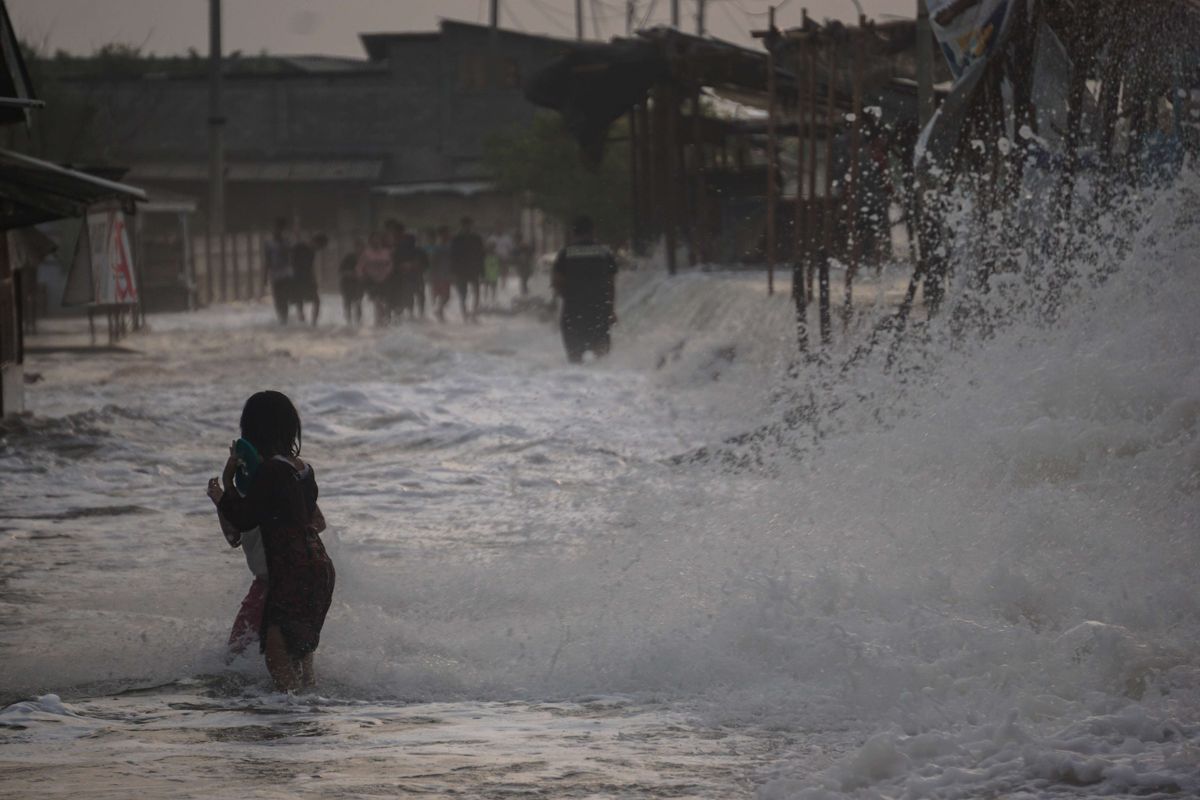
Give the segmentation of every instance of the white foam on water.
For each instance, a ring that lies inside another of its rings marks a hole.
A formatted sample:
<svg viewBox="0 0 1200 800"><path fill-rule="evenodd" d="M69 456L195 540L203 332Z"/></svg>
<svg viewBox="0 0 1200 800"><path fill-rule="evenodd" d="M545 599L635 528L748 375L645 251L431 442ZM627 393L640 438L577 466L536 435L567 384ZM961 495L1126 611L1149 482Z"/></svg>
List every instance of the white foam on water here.
<svg viewBox="0 0 1200 800"><path fill-rule="evenodd" d="M275 330L265 307L237 307L161 318L139 355L92 362L81 374L67 358L40 365L48 379L29 393L40 415L6 428L0 459L13 467L3 487L5 572L2 685L17 696L50 692L85 698L142 685L156 699L154 683L207 674L238 675L232 694L262 704L263 667L253 656L223 667L222 640L248 576L218 535L202 488L234 434L241 401L267 384L291 393L299 403L340 577L319 657L323 691L339 698L321 719L341 726L363 702L387 714L406 703L577 703L594 694L617 694L649 716L680 715L709 730L770 731L772 755L746 764L763 797L946 797L1196 792L1199 601L1194 591L1200 482L1200 380L1195 176L1190 176L1139 211L1129 249L1110 253L1094 241L1081 254L1086 294L1070 296L1053 325L1035 314L1040 279L1000 280L974 313L996 323L985 337L959 331L953 313L911 332L893 370L885 369L886 344L841 372L849 348L839 342L827 363L795 364L788 293L766 298L761 279L729 274L625 276L614 357L582 368L564 365L553 329L526 317L486 319L479 327L406 326L394 331ZM215 711L168 723L184 731Z"/></svg>

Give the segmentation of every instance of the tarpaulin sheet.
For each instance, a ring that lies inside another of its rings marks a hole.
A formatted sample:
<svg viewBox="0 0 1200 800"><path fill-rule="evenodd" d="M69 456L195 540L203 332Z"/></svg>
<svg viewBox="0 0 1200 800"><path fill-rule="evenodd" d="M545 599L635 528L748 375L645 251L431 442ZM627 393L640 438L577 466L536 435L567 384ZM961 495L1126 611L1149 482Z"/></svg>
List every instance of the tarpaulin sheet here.
<svg viewBox="0 0 1200 800"><path fill-rule="evenodd" d="M1016 4L1013 0L927 0L931 26L956 80L960 79L973 64L987 59L997 45L1006 26L1007 19Z"/></svg>

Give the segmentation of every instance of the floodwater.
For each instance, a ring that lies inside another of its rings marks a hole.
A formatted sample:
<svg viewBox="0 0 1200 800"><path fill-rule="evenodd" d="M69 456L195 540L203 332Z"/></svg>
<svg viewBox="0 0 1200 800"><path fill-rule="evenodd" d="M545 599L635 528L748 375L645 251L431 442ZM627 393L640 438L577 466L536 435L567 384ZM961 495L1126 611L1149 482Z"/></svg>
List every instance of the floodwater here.
<svg viewBox="0 0 1200 800"><path fill-rule="evenodd" d="M1122 268L1051 327L1016 322L971 345L934 333L891 372L869 357L842 371L843 344L828 359L796 363L787 289L769 299L759 277L724 273L623 276L616 353L603 363L566 366L552 325L532 314L484 316L479 325L408 324L386 331L345 329L330 297L319 329L277 328L265 304L157 316L126 352L32 358L31 415L5 424L0 435L0 692L0 787L7 796L486 797L1174 797L1200 794L1200 601L1193 586L1200 548L1200 383L1196 195L1172 196L1120 261ZM278 388L295 398L304 423L304 455L315 466L339 583L317 660L321 683L314 695L273 694L257 656L224 664L223 642L250 574L221 537L203 487L220 468L244 398L259 388Z"/></svg>

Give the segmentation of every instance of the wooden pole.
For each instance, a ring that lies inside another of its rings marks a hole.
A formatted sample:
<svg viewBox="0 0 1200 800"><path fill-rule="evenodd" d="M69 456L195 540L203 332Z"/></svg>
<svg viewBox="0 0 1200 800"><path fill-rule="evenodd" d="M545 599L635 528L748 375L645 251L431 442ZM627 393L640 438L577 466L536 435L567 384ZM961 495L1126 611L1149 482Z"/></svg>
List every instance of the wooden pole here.
<svg viewBox="0 0 1200 800"><path fill-rule="evenodd" d="M640 229L643 239L643 246L654 237L658 230L654 210L653 199L655 190L654 185L654 169L651 156L653 141L649 108L649 96L637 108L637 125L639 133L637 158L638 163L640 206L638 210L640 221Z"/></svg>
<svg viewBox="0 0 1200 800"><path fill-rule="evenodd" d="M639 162L638 157L639 149L638 106L633 106L627 115L630 174L630 239L631 251L635 254L639 252L641 236L640 219L640 211Z"/></svg>
<svg viewBox="0 0 1200 800"><path fill-rule="evenodd" d="M768 287L768 295L774 295L774 270L776 258L776 224L778 193L776 173L777 169L776 92L777 94L775 60L773 51L768 42L767 55L767 83L768 105L767 130L767 200L765 242L765 258L767 267ZM773 32L775 23L775 6L770 6L769 11L769 30Z"/></svg>
<svg viewBox="0 0 1200 800"><path fill-rule="evenodd" d="M671 153L676 171L672 184L677 196L676 208L686 242L689 266L695 266L697 262L696 243L696 218L694 205L689 195L689 171L692 167L686 156L686 145L683 133L683 93L673 87L672 92L671 117Z"/></svg>
<svg viewBox="0 0 1200 800"><path fill-rule="evenodd" d="M205 234L205 271L206 305L212 305L215 298L214 292L215 288L215 281L213 265L213 259L212 234L210 232Z"/></svg>
<svg viewBox="0 0 1200 800"><path fill-rule="evenodd" d="M836 42L831 42L828 47L829 69L827 84L825 141L826 145L824 198L822 204L823 238L819 265L820 269L820 314L821 340L823 345L830 345L832 326L831 322L829 274L835 217L834 212L835 208L832 189L833 177L833 165L834 133L837 126L835 101L837 78L838 46Z"/></svg>
<svg viewBox="0 0 1200 800"><path fill-rule="evenodd" d="M223 112L222 35L221 0L209 0L209 115L208 119L209 149L208 175L209 179L209 206L207 210L209 234L221 238L225 231L225 160L223 132L226 120Z"/></svg>
<svg viewBox="0 0 1200 800"><path fill-rule="evenodd" d="M674 94L669 84L660 84L657 96L659 103L659 158L663 166L663 182L661 186L661 199L663 203L667 269L670 275L675 275L677 271L676 256L676 236L677 202L674 136L676 109L671 108L674 104Z"/></svg>
<svg viewBox="0 0 1200 800"><path fill-rule="evenodd" d="M220 268L220 293L222 302L227 302L230 298L229 287L229 276L228 272L229 260L226 256L228 245L228 234L223 234L218 237Z"/></svg>
<svg viewBox="0 0 1200 800"><path fill-rule="evenodd" d="M849 256L845 278L844 323L848 327L852 312L853 298L853 282L858 269L861 256L861 238L858 230L859 204L858 192L861 178L862 120L863 60L865 17L859 16L859 41L854 45L853 68L852 110L853 118L850 148L851 161L850 168L850 180L846 190L847 232L851 238Z"/></svg>
<svg viewBox="0 0 1200 800"><path fill-rule="evenodd" d="M801 352L807 352L809 343L807 320L807 295L805 282L804 229L805 199L804 194L806 162L804 104L799 88L804 71L805 53L801 50L796 53L796 82L797 91L796 114L797 136L796 193L793 219L792 298L794 304L798 346Z"/></svg>
<svg viewBox="0 0 1200 800"><path fill-rule="evenodd" d="M242 299L241 261L239 257L238 236L235 232L231 237L232 241L232 271L233 297L238 300Z"/></svg>
<svg viewBox="0 0 1200 800"><path fill-rule="evenodd" d="M819 113L817 93L817 76L818 66L817 49L814 41L809 48L808 93L809 107L808 124L809 148L808 171L808 190L805 233L806 243L805 247L807 295L810 300L813 296L816 259L818 222L817 217L817 170L818 144L816 134L816 123Z"/></svg>
<svg viewBox="0 0 1200 800"><path fill-rule="evenodd" d="M701 88L698 77L694 84L691 101L692 111L692 137L693 202L693 261L705 260L708 252L707 237L708 227L706 223L706 151L704 138L701 98Z"/></svg>

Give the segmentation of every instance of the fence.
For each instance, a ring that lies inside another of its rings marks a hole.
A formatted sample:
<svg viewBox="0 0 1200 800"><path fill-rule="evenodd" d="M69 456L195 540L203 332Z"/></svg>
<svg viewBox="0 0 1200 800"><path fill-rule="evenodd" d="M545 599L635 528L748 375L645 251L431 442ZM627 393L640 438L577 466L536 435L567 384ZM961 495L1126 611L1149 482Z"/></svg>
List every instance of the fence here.
<svg viewBox="0 0 1200 800"><path fill-rule="evenodd" d="M233 301L258 299L264 296L267 290L263 267L264 245L271 233L264 231L225 234L221 236L197 235L192 240L193 289L197 307ZM326 233L330 243L316 255L315 268L320 289L324 291L335 291L338 285L337 266L345 255L353 250L354 235L350 233Z"/></svg>

